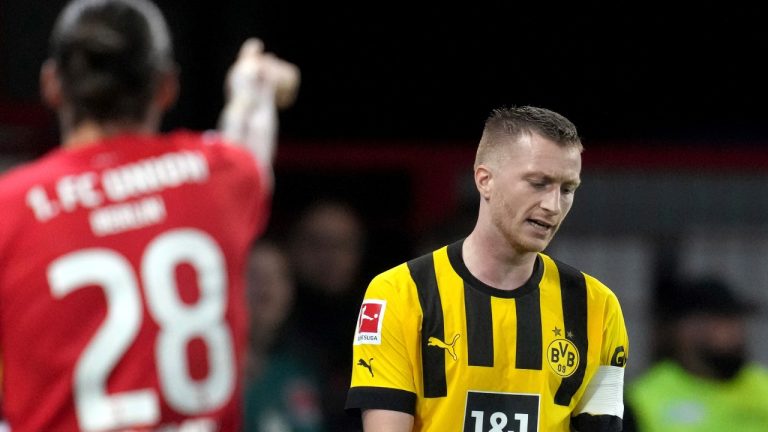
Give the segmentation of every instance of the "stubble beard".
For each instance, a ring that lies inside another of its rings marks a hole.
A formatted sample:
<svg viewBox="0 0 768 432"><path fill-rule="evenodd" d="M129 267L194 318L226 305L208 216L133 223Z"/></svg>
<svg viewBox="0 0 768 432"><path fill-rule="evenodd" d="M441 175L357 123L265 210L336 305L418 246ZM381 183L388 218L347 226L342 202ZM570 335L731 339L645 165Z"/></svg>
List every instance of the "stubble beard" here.
<svg viewBox="0 0 768 432"><path fill-rule="evenodd" d="M504 238L509 247L519 255L524 255L530 253L538 253L543 251L550 243L559 226L553 227L552 231L547 239L530 238L525 233L526 225L529 223L524 220L518 221L508 216L515 213L509 210L509 206L505 205L501 211L493 211L491 219L497 230Z"/></svg>

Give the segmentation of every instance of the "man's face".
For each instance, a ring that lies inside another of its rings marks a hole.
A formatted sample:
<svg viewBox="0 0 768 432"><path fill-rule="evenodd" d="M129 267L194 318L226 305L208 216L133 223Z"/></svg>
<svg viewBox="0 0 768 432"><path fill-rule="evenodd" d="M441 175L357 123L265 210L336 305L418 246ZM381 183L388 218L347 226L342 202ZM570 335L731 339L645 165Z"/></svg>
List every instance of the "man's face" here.
<svg viewBox="0 0 768 432"><path fill-rule="evenodd" d="M271 245L259 245L251 253L248 260L247 276L248 280L249 306L251 310L251 318L255 331L268 333L276 330L288 317L294 302L295 288L287 260L283 252Z"/></svg>
<svg viewBox="0 0 768 432"><path fill-rule="evenodd" d="M731 379L741 369L747 358L747 337L746 322L742 316L732 314L698 313L681 318L677 324L676 342L679 350L684 351L696 367L704 367L707 375L719 379Z"/></svg>
<svg viewBox="0 0 768 432"><path fill-rule="evenodd" d="M580 183L581 157L579 149L571 147L563 147L535 133L521 135L516 143L509 143L506 147L499 150L499 157L486 166L491 172L488 202L492 222L513 249L519 253L540 252L546 248L572 206L575 191Z"/></svg>
<svg viewBox="0 0 768 432"><path fill-rule="evenodd" d="M300 281L328 295L337 295L342 294L353 288L359 271L363 254L363 231L359 221L355 215L343 207L332 204L315 209L303 219L294 239L292 252L296 273Z"/></svg>

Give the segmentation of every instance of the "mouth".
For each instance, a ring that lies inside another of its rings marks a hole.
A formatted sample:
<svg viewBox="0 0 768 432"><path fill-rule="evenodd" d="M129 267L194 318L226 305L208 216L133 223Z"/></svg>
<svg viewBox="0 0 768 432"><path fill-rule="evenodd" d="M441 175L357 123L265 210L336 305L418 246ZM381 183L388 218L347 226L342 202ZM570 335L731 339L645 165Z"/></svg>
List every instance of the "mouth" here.
<svg viewBox="0 0 768 432"><path fill-rule="evenodd" d="M554 224L549 223L545 221L537 219L527 219L527 222L536 228L542 230L547 230L547 231L553 228Z"/></svg>

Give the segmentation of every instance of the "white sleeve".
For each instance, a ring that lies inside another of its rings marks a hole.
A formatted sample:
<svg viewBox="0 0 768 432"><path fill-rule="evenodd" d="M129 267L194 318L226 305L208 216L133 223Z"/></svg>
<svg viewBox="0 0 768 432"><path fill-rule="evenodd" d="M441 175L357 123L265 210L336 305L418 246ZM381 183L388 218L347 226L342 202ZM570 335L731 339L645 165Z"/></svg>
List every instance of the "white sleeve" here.
<svg viewBox="0 0 768 432"><path fill-rule="evenodd" d="M242 145L250 151L267 177L267 184L272 185L272 164L276 147L278 124L276 97L278 83L270 75L271 65L276 61L273 56L264 53L262 42L252 38L244 43L238 58L228 73L226 85L227 100L219 121L219 129L224 138L230 142Z"/></svg>
<svg viewBox="0 0 768 432"><path fill-rule="evenodd" d="M262 169L264 173L268 175L269 184L271 184L272 166L276 145L278 122L274 88L264 85L252 89L232 88L233 94L222 112L219 128L223 136L227 141L242 145L250 151Z"/></svg>

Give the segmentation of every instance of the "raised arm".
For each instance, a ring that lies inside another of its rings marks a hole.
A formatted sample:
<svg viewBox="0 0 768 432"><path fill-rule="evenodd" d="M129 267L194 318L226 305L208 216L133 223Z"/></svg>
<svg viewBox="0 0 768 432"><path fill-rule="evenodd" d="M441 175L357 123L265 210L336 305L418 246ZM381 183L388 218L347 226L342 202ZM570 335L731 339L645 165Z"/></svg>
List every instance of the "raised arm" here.
<svg viewBox="0 0 768 432"><path fill-rule="evenodd" d="M289 107L295 101L300 81L300 73L298 67L264 51L263 43L257 39L248 39L242 46L238 57L228 72L225 85L226 102L219 121L219 130L226 140L243 145L254 155L264 173L266 183L272 187L272 164L277 143L278 121L277 110Z"/></svg>

